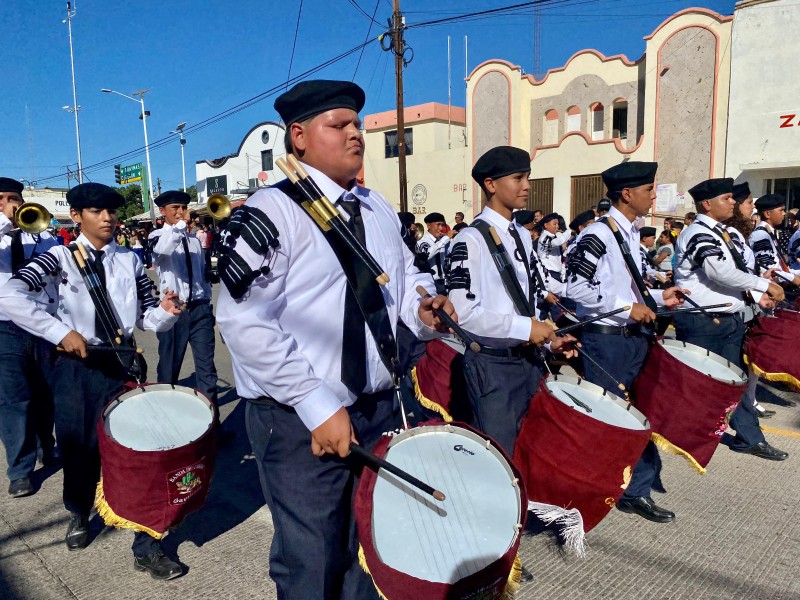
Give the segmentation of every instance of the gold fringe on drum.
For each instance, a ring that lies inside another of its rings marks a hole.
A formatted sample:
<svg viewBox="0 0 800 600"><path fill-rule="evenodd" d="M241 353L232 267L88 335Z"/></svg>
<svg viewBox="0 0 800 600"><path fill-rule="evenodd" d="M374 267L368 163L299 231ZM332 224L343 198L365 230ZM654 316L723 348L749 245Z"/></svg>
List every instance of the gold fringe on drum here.
<svg viewBox="0 0 800 600"><path fill-rule="evenodd" d="M128 529L133 531L146 533L159 541L166 533L159 533L149 528L118 516L109 505L106 500L103 488L102 477L97 486L96 491L95 506L99 515L103 520L106 525L121 529Z"/></svg>

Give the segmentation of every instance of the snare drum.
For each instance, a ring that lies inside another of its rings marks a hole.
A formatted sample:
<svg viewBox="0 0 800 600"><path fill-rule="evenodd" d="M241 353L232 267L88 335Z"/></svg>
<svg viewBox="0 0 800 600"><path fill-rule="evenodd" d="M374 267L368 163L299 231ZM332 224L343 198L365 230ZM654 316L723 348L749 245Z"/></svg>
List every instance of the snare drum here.
<svg viewBox="0 0 800 600"><path fill-rule="evenodd" d="M385 471L364 470L356 492L355 511L362 552L361 562L368 570L379 592L387 599L417 598L426 600L500 598L508 584L520 540L520 532L525 518L524 493L519 475L502 451L483 435L463 425L442 424L422 426L404 431L393 437L383 437L374 448L375 453L446 494L445 502L438 502Z"/></svg>
<svg viewBox="0 0 800 600"><path fill-rule="evenodd" d="M653 440L659 448L684 457L693 469L703 474L727 426L727 417L734 409L746 391L748 377L738 366L701 347L681 341L662 339L652 346L633 387L632 394L637 408L649 418L653 432Z"/></svg>
<svg viewBox="0 0 800 600"><path fill-rule="evenodd" d="M769 381L786 383L800 393L800 360L794 346L800 338L800 313L792 310L777 310L774 317L764 315L757 318L746 336L744 360L757 375Z"/></svg>
<svg viewBox="0 0 800 600"><path fill-rule="evenodd" d="M565 520L569 520L569 512L576 508L580 515L580 521L574 524L576 531L564 532L568 538L590 531L606 516L626 489L634 468L651 436L647 419L635 408L615 395L587 381L574 377L557 375L542 381L539 391L532 398L528 414L523 423L516 445L514 460L524 477L531 509L538 513L540 505L548 505L556 509L551 516L557 516L560 511Z"/></svg>
<svg viewBox="0 0 800 600"><path fill-rule="evenodd" d="M190 388L165 384L146 384L122 393L106 406L97 425L102 474L97 493L96 505L106 524L146 532L158 538L204 504L208 492L215 459L215 442L214 427L216 419L214 406L202 393Z"/></svg>

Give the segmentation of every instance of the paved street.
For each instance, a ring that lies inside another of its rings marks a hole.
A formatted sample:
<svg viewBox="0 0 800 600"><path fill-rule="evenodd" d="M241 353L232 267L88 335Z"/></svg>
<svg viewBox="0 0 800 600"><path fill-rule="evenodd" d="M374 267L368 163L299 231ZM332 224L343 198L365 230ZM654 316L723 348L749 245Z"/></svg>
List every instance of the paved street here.
<svg viewBox="0 0 800 600"><path fill-rule="evenodd" d="M800 584L796 575L800 559L800 516L797 499L800 492L800 407L768 404L779 413L762 424L769 426L768 441L792 454L787 462L775 463L718 449L706 476L695 475L681 459L665 456L664 481L670 494L656 499L679 515L675 524L659 525L614 510L588 537L589 548L585 559L561 556L541 537L523 539L521 555L536 580L524 585L517 598L558 599L689 599L712 598L770 600L800 599ZM160 583L132 569L131 532L104 528L96 516L92 522L92 542L85 551L69 553L62 542L68 519L61 502L61 472L36 471L37 494L16 500L5 495L5 478L0 496L0 599L56 600L65 599L235 599L276 598L275 589L267 575L268 550L272 529L244 429L243 406L234 393L229 355L218 339L217 362L222 384L221 405L224 429L237 433L232 444L222 447L209 501L203 511L192 515L177 532L167 537L164 545L189 568L184 578ZM156 362L155 335L140 333L136 336L154 373ZM183 371L188 378L192 363L188 359Z"/></svg>

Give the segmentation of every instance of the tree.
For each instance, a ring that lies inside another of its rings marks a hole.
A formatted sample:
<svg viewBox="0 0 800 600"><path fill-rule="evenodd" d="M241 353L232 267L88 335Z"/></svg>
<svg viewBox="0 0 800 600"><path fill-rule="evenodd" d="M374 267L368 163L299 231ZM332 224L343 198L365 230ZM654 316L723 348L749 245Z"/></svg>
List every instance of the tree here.
<svg viewBox="0 0 800 600"><path fill-rule="evenodd" d="M136 215L141 214L144 210L142 199L141 188L138 184L130 184L126 186L116 188L119 193L125 197L125 204L117 212L117 218L119 222L123 222Z"/></svg>
<svg viewBox="0 0 800 600"><path fill-rule="evenodd" d="M190 195L191 199L191 203L196 203L198 200L197 190L197 186L196 185L192 185L187 187L186 192Z"/></svg>

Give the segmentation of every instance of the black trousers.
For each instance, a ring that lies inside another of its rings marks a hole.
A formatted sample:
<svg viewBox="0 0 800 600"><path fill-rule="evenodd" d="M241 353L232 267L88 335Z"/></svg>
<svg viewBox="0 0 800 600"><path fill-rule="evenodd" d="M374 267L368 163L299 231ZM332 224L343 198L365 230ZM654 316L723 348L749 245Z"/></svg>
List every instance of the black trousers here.
<svg viewBox="0 0 800 600"><path fill-rule="evenodd" d="M536 391L542 378L542 364L535 352L523 357L498 357L467 350L464 356L463 366L467 387L467 394L472 410L472 417L470 424L495 440L512 456L522 420L527 413L531 398Z"/></svg>
<svg viewBox="0 0 800 600"><path fill-rule="evenodd" d="M357 555L358 541L352 509L352 496L361 464L329 455L316 458L310 451L311 434L292 408L248 402L245 415L247 431L258 466L263 493L271 513L275 531L270 550L270 576L275 581L279 600L377 600L378 596L371 579L358 564ZM392 390L371 395L363 395L348 411L359 441L367 448L373 446L383 432L394 429L399 425Z"/></svg>
<svg viewBox="0 0 800 600"><path fill-rule="evenodd" d="M719 326L706 316L682 313L675 316L676 339L699 346L721 356L739 367L743 369L742 348L746 328L741 316L721 317ZM730 424L736 431L736 436L725 435L721 441L737 452L745 450L766 440L760 428L758 416L755 408L746 393L731 416Z"/></svg>
<svg viewBox="0 0 800 600"><path fill-rule="evenodd" d="M100 459L96 426L104 407L123 387L125 371L114 356L107 353L96 354L84 360L69 355L58 355L53 370L53 383L55 410L55 426L63 463L64 482L63 487L63 500L65 508L72 513L88 516L94 503L96 488L100 478ZM148 556L160 547L159 542L145 533L135 533L133 549L136 556Z"/></svg>
<svg viewBox="0 0 800 600"><path fill-rule="evenodd" d="M615 382L590 361L583 360L585 379L619 396L619 391L616 382L622 383L629 389L642 367L648 351L649 343L645 336L628 337L598 333L584 332L581 339L585 352L617 381ZM632 478L622 497L627 498L650 496L651 490L665 492L659 476L662 464L656 445L649 441L641 457L634 467Z"/></svg>
<svg viewBox="0 0 800 600"><path fill-rule="evenodd" d="M214 317L211 303L195 305L183 312L173 327L166 331L157 333L159 357L157 369L157 379L159 383L177 384L181 368L186 353L187 345L191 344L195 367L197 388L216 404L217 398L217 382L218 378L214 360L215 346Z"/></svg>

